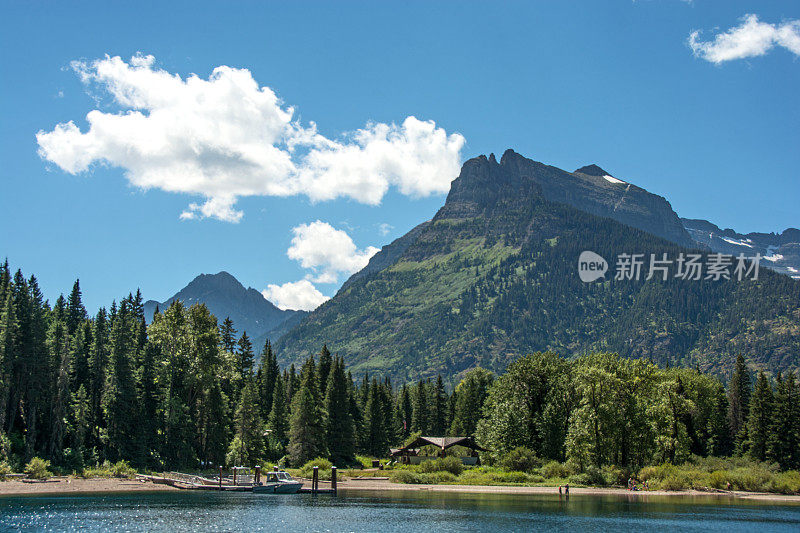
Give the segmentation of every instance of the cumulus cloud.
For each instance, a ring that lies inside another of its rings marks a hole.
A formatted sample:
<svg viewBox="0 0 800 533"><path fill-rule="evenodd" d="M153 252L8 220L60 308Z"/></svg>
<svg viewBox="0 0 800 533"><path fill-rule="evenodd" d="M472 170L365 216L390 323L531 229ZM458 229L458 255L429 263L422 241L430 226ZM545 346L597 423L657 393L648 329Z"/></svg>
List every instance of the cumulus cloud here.
<svg viewBox="0 0 800 533"><path fill-rule="evenodd" d="M383 236L385 236L393 230L394 228L395 227L390 224L386 223L380 223L378 227L379 233Z"/></svg>
<svg viewBox="0 0 800 533"><path fill-rule="evenodd" d="M308 224L302 224L292 229L294 235L287 253L288 258L298 261L303 268L309 269L314 273L309 277L313 281L319 283L336 283L339 274L349 275L365 267L370 258L380 250L373 246L369 246L362 250L358 250L352 239L345 231L336 229L327 223L318 220Z"/></svg>
<svg viewBox="0 0 800 533"><path fill-rule="evenodd" d="M703 41L699 40L700 31L693 31L688 38L688 43L695 56L716 64L727 61L752 57L762 56L776 46L785 48L794 54L800 57L800 20L792 20L786 21L779 25L760 22L756 14L748 14L743 17L740 25L731 28L723 33L718 33L713 41Z"/></svg>
<svg viewBox="0 0 800 533"><path fill-rule="evenodd" d="M315 287L314 283L330 284L338 281L339 274L349 275L365 267L369 260L379 249L372 246L359 250L351 238L345 231L337 229L327 223L318 220L311 223L298 225L292 229L293 237L286 255L291 259L298 261L303 268L310 271L306 278L295 282L288 282L281 285L271 284L261 292L263 296L282 309L292 309L313 310L325 301L329 299Z"/></svg>
<svg viewBox="0 0 800 533"><path fill-rule="evenodd" d="M269 284L267 288L262 291L262 295L274 304L280 309L306 310L311 311L329 299L325 296L308 280L304 279L296 282L288 282L282 285Z"/></svg>
<svg viewBox="0 0 800 533"><path fill-rule="evenodd" d="M409 116L400 124L368 123L364 128L344 134L341 139L330 139L318 133L315 123L305 125L294 119L295 109L284 104L270 87L260 87L248 70L219 65L206 80L194 74L184 78L155 67L154 56L137 55L127 62L116 56L88 62L74 61L71 66L84 83L109 96L118 113L91 110L87 115L88 130L83 131L72 121L58 124L50 131L38 131L39 156L71 174L80 174L98 163L121 168L132 185L144 189L155 189L204 197L204 201L191 203L181 215L183 219L210 217L233 222L240 220L243 213L235 208L238 198L251 196L281 196L304 195L316 202L343 197L369 204L379 204L390 186L409 196L422 196L446 192L459 170L460 152L466 140L458 133L450 134L432 122Z"/></svg>

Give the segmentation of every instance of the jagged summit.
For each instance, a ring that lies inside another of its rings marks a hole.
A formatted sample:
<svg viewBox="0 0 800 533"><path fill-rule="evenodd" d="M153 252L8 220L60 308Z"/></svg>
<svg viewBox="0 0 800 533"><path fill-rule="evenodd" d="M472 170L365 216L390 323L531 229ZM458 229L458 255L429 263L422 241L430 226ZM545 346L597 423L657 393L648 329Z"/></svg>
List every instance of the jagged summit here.
<svg viewBox="0 0 800 533"><path fill-rule="evenodd" d="M505 209L512 205L546 200L570 205L588 213L611 218L684 246L696 246L668 202L662 197L613 177L600 167L594 164L583 167L572 173L525 157L507 148L498 164L494 154L477 156L465 162L458 177L453 181L446 203L437 215L437 219L476 216L490 212L500 206Z"/></svg>
<svg viewBox="0 0 800 533"><path fill-rule="evenodd" d="M589 164L591 165L584 166L574 171L575 174L579 173L587 175L604 177L602 176L612 176L611 174L595 164Z"/></svg>

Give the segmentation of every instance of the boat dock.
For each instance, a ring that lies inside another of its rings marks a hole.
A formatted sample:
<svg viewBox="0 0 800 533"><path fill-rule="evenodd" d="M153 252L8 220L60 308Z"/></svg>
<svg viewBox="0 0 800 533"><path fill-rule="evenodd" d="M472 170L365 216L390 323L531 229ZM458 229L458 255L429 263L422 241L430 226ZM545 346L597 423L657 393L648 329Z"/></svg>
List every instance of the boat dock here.
<svg viewBox="0 0 800 533"><path fill-rule="evenodd" d="M261 467L255 467L255 475L247 473L250 469L236 467L232 469L232 474L225 476L221 467L219 475L211 478L205 476L175 472L169 472L159 476L153 475L136 474L138 479L158 484L162 484L185 490L225 491L230 492L252 492L254 487L260 484L261 474ZM320 487L318 467L314 467L312 479L299 479L304 485L296 492L308 494L337 494L337 469L334 465L331 470L331 482L322 481L324 487Z"/></svg>

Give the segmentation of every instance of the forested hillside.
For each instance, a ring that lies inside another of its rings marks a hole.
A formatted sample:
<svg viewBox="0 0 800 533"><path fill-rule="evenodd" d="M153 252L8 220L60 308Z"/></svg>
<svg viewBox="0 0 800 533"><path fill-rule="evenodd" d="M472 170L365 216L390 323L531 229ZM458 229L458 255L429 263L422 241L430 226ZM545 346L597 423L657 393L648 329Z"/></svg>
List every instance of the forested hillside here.
<svg viewBox="0 0 800 533"><path fill-rule="evenodd" d="M145 323L141 296L131 294L90 318L83 305L78 281L67 298L59 297L53 306L43 299L36 278L11 273L6 262L0 271L0 477L35 457L48 459L59 472L79 472L107 461L126 461L136 467L167 470L205 468L220 465L254 465L276 460L297 467L321 457L343 466L356 463L356 453L385 458L389 449L420 434L474 436L488 449L483 458L507 470L524 471L507 480L534 481L528 476L541 465L542 476L588 484L622 483L627 473L651 464L678 464L701 457L739 455L754 461L764 479L746 487L788 492L797 491L797 472L786 473L788 484L770 485L783 477L776 472L800 466L800 397L794 373L776 374L772 381L761 371L754 385L743 357L738 357L726 391L720 378L689 368L661 368L648 361L626 359L611 353L592 353L569 361L552 352L520 357L497 377L483 368L471 368L451 390L441 377L403 384L375 375L354 379L342 360L324 346L299 367L280 368L268 342L260 365L254 365L254 350L246 334L238 335L229 319L219 323L202 303L187 307L177 301ZM413 470L398 471L398 482L455 481L454 476L419 477ZM734 471L734 483L750 483ZM498 481L472 477L473 483Z"/></svg>
<svg viewBox="0 0 800 533"><path fill-rule="evenodd" d="M352 279L335 297L318 308L276 343L279 359L285 363L302 361L326 342L356 374L365 371L384 373L402 381L444 374L448 379L476 365L500 372L514 359L526 353L549 350L566 357L592 350L607 350L664 364L694 366L720 374L730 369L736 354L743 354L749 365L773 372L797 368L800 361L800 282L762 268L757 280L667 279L614 280L614 257L624 253L675 257L689 250L633 227L546 199L539 181L520 174L518 156L509 158L507 163L481 156L466 162L445 203L430 223L415 229L419 233L393 264ZM589 249L609 260L612 269L602 281L584 284L577 275L578 255Z"/></svg>

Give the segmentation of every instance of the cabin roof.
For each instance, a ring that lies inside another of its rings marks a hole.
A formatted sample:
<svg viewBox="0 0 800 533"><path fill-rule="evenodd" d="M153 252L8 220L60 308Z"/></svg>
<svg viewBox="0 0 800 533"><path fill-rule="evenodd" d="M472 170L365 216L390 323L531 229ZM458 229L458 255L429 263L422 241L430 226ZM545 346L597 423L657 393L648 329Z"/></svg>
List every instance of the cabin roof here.
<svg viewBox="0 0 800 533"><path fill-rule="evenodd" d="M478 445L472 437L435 437L421 436L402 448L392 449L392 455L402 455L411 452L415 449L430 445L437 447L444 450L454 446L460 446L479 451L489 451Z"/></svg>

